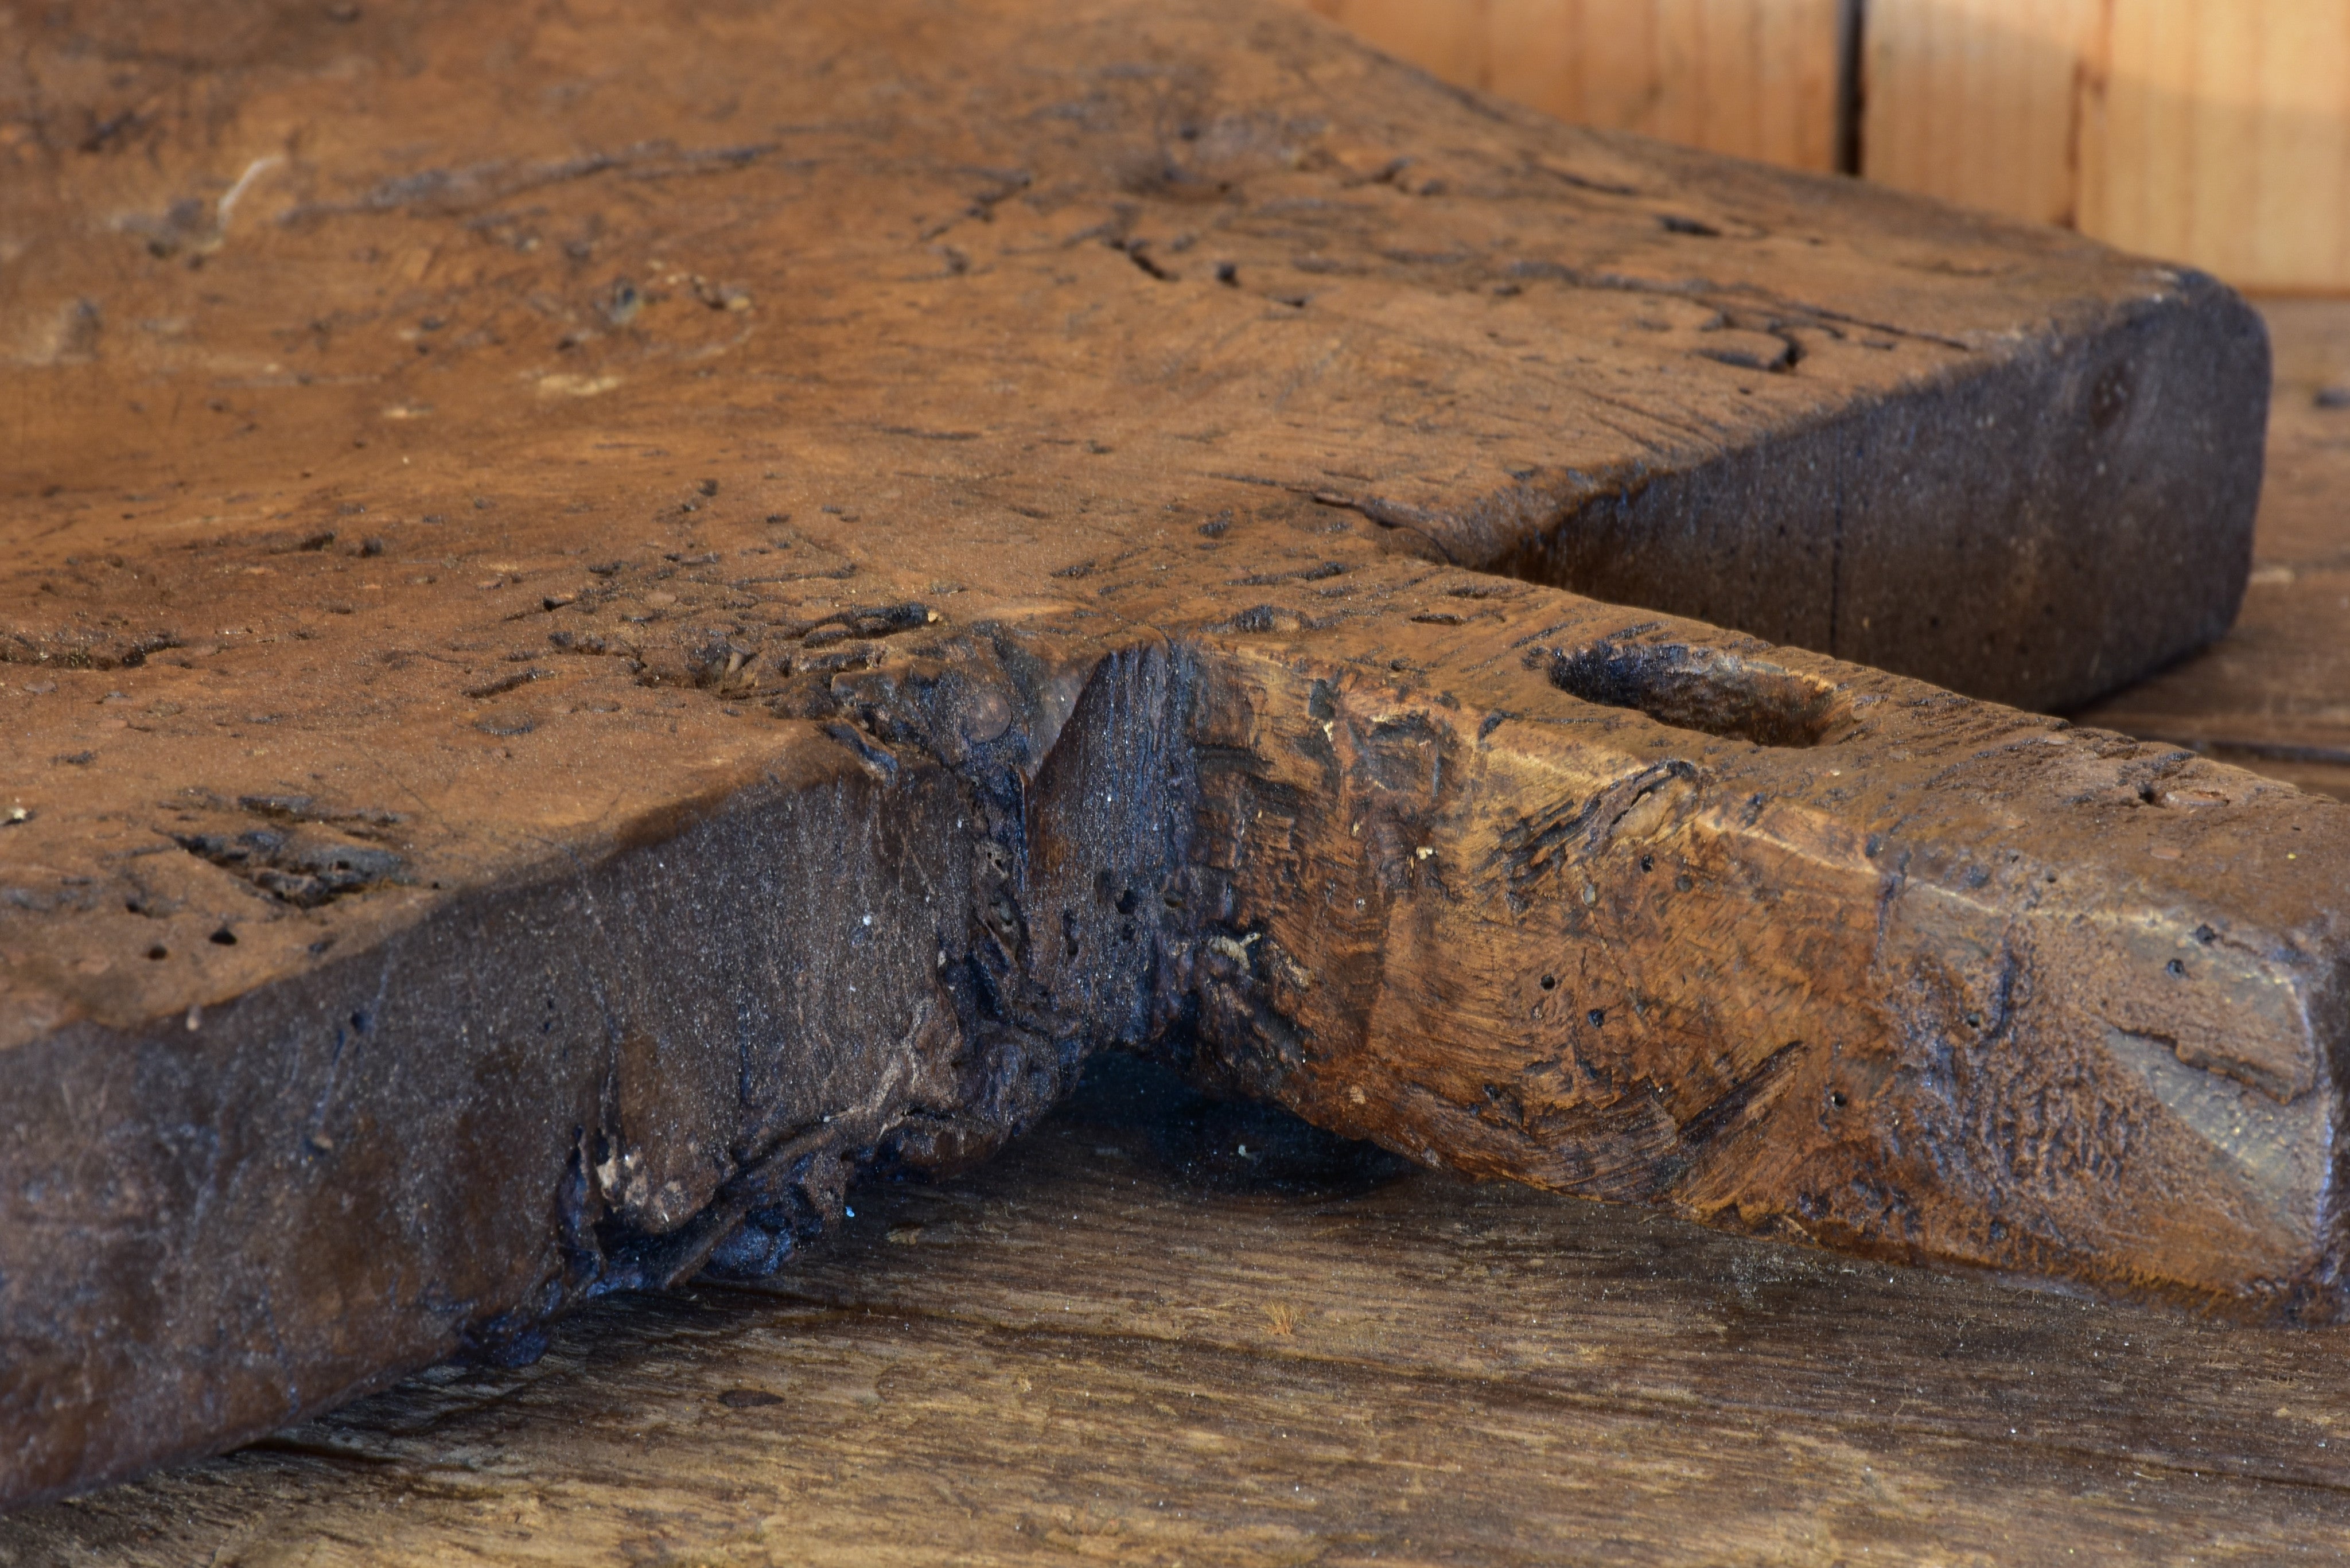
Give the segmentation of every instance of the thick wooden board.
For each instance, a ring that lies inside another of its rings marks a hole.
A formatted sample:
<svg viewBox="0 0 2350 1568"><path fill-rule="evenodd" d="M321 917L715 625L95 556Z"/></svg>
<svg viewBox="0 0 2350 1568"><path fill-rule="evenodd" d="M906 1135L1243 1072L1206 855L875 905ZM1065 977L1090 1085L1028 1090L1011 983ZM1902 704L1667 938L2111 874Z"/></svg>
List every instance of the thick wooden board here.
<svg viewBox="0 0 2350 1568"><path fill-rule="evenodd" d="M1144 1044L1433 1162L1908 1257L2038 1272L2270 1315L2336 1310L2333 1126L2343 814L2230 770L1705 627L1463 568L1513 568L2041 694L2090 688L2203 635L2233 601L2264 381L2258 323L2209 282L1920 206L1568 132L1443 95L1291 14L1203 8L490 12L56 13L30 38L16 290L19 557L0 590L11 649L0 1169L0 1496L71 1486L277 1424L455 1350L514 1358L563 1305L702 1269L755 1276L833 1216L858 1165L952 1166L1035 1121L1096 1049Z"/></svg>
<svg viewBox="0 0 2350 1568"><path fill-rule="evenodd" d="M2243 612L2228 635L2212 648L2085 711L2083 721L2178 744L2340 798L2350 797L2350 306L2327 301L2276 300L2263 306L2278 351L2269 470L2256 535L2255 564Z"/></svg>
<svg viewBox="0 0 2350 1568"><path fill-rule="evenodd" d="M731 1563L1013 1559L1081 1550L1116 1561L1607 1560L1620 1562L2268 1561L2338 1555L2350 1393L2339 1329L2268 1333L1842 1260L1795 1246L1724 1237L1638 1210L1563 1203L1511 1186L1387 1174L1243 1106L1200 1107L1180 1086L1124 1076L1107 1057L1080 1097L991 1167L950 1184L868 1188L839 1231L751 1297L724 1288L611 1301L576 1315L530 1369L444 1368L224 1459L15 1516L0 1526L0 1563L590 1562L650 1555ZM2350 536L2328 480L2350 446L2328 441L2315 392L2350 378L2350 309L2272 304L2281 383L2259 561L2323 560ZM2318 649L2264 642L2241 660L2319 692ZM2239 633L2289 621L2256 591Z"/></svg>
<svg viewBox="0 0 2350 1568"><path fill-rule="evenodd" d="M353 14L93 5L11 21L26 49L9 158L10 485L55 596L85 588L63 565L274 524L288 545L331 528L418 561L484 548L516 523L568 514L583 541L657 515L666 547L696 482L723 454L734 523L781 511L822 531L827 504L899 532L957 511L1010 568L1045 573L1134 545L1139 520L1275 494L1318 495L1421 554L1698 618L2029 708L2080 703L2216 637L2239 601L2258 482L2267 355L2256 317L2211 281L2034 227L1570 128L1447 92L1287 11L945 13L918 26L774 10L584 9L561 21L486 17L421 2ZM164 629L195 639L244 624L216 567L168 556L120 603L11 605L12 657L115 662ZM197 628L166 607L198 581L219 613ZM411 569L378 582L387 607L418 601ZM533 512L478 531L474 497ZM376 607L353 584L305 604ZM1022 63L1008 81L969 68L976 58Z"/></svg>
<svg viewBox="0 0 2350 1568"><path fill-rule="evenodd" d="M38 1565L636 1563L899 1564L1089 1560L1137 1563L1994 1563L2334 1562L2350 1525L2350 1390L2342 1330L2252 1331L1712 1234L1665 1217L1425 1174L1367 1188L1359 1158L1331 1163L1261 1114L1188 1108L1165 1084L1138 1104L1089 1085L1071 1106L982 1172L943 1185L868 1188L839 1232L759 1293L712 1287L604 1303L568 1322L533 1368L444 1368L233 1456L0 1521L0 1563Z"/></svg>

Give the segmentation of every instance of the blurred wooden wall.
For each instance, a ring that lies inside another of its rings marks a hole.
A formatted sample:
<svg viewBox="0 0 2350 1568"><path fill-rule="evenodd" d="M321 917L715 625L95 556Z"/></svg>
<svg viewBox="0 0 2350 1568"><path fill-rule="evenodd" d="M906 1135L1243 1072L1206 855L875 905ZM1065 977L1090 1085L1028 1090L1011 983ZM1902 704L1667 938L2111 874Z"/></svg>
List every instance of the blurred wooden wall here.
<svg viewBox="0 0 2350 1568"><path fill-rule="evenodd" d="M1479 87L1561 116L1804 169L1846 171L1958 202L2075 227L2129 249L2192 263L2249 288L2350 293L2350 0L1305 0L1378 46L1460 84Z"/></svg>
<svg viewBox="0 0 2350 1568"><path fill-rule="evenodd" d="M1576 122L1607 126L1799 168L1829 171L1837 166L1839 19L1849 0L1307 0L1312 6L1379 47L1458 85L1476 87Z"/></svg>

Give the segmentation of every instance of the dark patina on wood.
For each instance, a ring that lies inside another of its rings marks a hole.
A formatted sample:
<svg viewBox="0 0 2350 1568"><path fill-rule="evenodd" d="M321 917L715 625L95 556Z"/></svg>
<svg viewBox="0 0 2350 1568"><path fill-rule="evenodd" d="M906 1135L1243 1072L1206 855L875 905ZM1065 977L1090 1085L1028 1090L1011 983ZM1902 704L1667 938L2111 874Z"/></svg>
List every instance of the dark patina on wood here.
<svg viewBox="0 0 2350 1568"><path fill-rule="evenodd" d="M2266 371L2259 323L2219 286L2054 234L1553 126L1453 97L1289 14L1204 5L634 10L589 21L420 6L266 18L66 9L28 30L15 162L12 566L0 585L12 823L0 830L0 1035L14 1083L0 1116L0 1496L65 1489L265 1429L452 1352L522 1355L561 1306L627 1285L771 1270L872 1162L942 1169L1031 1124L1098 1048L1141 1047L1429 1161L1894 1257L1975 1264L2276 1315L2334 1312L2342 810L2208 762L1957 696L1835 653L2024 701L2074 701L2213 635L2241 588Z"/></svg>
<svg viewBox="0 0 2350 1568"><path fill-rule="evenodd" d="M1453 1560L1541 1568L1564 1561L1804 1568L1825 1562L2324 1561L2350 1528L2341 1452L2347 1326L2274 1333L1698 1231L1651 1210L1558 1201L1509 1183L1461 1184L1430 1171L1376 1184L1358 1145L1320 1160L1306 1130L1246 1101L1191 1105L1145 1064L1107 1054L1043 1127L977 1169L941 1182L865 1185L842 1224L764 1282L613 1297L556 1326L549 1354L527 1367L442 1366L230 1456L0 1519L0 1563L24 1568L97 1559L118 1568L339 1554L374 1567L695 1559L734 1564L960 1564L976 1560L1334 1564Z"/></svg>

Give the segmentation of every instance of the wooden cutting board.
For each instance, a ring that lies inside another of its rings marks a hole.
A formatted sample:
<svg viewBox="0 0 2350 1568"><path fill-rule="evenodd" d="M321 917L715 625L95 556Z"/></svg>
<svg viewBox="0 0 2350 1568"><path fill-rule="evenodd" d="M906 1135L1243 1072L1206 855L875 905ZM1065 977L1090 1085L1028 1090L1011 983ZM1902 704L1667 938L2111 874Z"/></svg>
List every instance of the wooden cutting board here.
<svg viewBox="0 0 2350 1568"><path fill-rule="evenodd" d="M2129 1561L2324 1562L2350 1524L2341 1433L2349 1328L2259 1329L1703 1231L1650 1210L1568 1201L1509 1183L1464 1184L1430 1170L1379 1182L1357 1151L1321 1161L1265 1107L1232 1101L1201 1110L1162 1081L1119 1106L1134 1061L1103 1056L1073 1098L992 1163L944 1182L866 1184L841 1225L764 1283L618 1295L573 1314L532 1366L442 1366L227 1456L0 1518L0 1561L15 1568L91 1560L134 1568L203 1563L529 1565L671 1561L852 1568L1086 1558L1146 1563L1626 1563L1642 1564Z"/></svg>
<svg viewBox="0 0 2350 1568"><path fill-rule="evenodd" d="M967 1161L1042 1115L1095 1050L1129 1044L1427 1161L1875 1253L2041 1273L2262 1314L2331 1314L2341 810L2202 760L1950 695L1910 675L2034 705L2076 701L2213 636L2242 587L2267 368L2259 322L2218 286L2046 232L1555 126L1449 93L1287 12L1186 5L581 8L528 18L469 7L75 9L13 18L7 289L12 557L0 587L9 823L0 828L0 1035L18 1084L0 1113L0 1496L50 1492L238 1438L452 1353L524 1357L566 1303L699 1270L760 1274L833 1215L854 1169Z"/></svg>

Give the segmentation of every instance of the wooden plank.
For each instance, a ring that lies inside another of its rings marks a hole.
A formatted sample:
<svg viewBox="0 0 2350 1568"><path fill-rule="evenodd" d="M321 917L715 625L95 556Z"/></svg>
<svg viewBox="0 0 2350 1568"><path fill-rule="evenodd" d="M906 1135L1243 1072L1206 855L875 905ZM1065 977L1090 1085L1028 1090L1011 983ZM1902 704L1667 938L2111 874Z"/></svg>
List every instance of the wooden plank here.
<svg viewBox="0 0 2350 1568"><path fill-rule="evenodd" d="M918 1563L1087 1556L1140 1562L1817 1563L1824 1561L2269 1561L2332 1555L2346 1528L2343 1330L2265 1333L1716 1235L1661 1216L1421 1174L1393 1181L1258 1112L1198 1106L1174 1084L1090 1079L1076 1102L992 1167L941 1185L883 1184L860 1190L840 1231L758 1293L712 1287L604 1303L568 1323L532 1368L444 1368L236 1455L0 1521L0 1563L630 1562Z"/></svg>
<svg viewBox="0 0 2350 1568"><path fill-rule="evenodd" d="M1124 302L1212 379L1271 357L1319 367L1220 469L1348 505L1432 556L1747 630L2028 707L2079 703L2217 636L2235 611L2254 499L2266 351L2249 310L2210 285L2054 237L1468 109L1362 59L1317 93L1388 95L1316 143L1313 169L1285 167L1219 107L1290 89L1253 76L1193 105L1197 150L1130 218L1113 207L1084 279L1123 258L1139 278L1180 286ZM143 120L146 173L67 130L177 90L178 62L117 83L59 67L88 99L26 109L46 132L15 145L32 242L5 286L26 331L14 483L51 504L36 525L93 517L91 476L133 450L173 458L123 475L241 496L251 470L197 433L192 405L220 427L317 438L337 456L310 488L366 483L377 452L495 411L509 378L584 421L644 342L629 300L693 301L692 274L640 236L633 252L516 218L494 265L474 251L510 196L599 177L657 190L712 166L785 194L784 145L712 143L673 163L644 153L572 155L601 140L594 125L551 124L516 143L488 106L452 107L435 85L353 108L265 61L224 69L258 147L283 116L354 116L353 149L401 116L463 145L515 148L497 171L402 207L411 182L458 179L442 168L297 168L168 142L175 119ZM289 277L308 278L324 323L403 299L417 320L484 287L514 315L458 334L454 357L411 320L397 360L369 337L315 334L297 361L268 330ZM906 192L904 220L979 209L956 233L1018 216L1036 243L1065 244L1058 206L948 171ZM694 352L736 358L765 352L754 293L692 334ZM1163 139L1144 129L1096 159L1049 147L1091 180L1124 191ZM1237 213L1186 202L1212 187L1289 181L1297 190L1269 201L1347 202ZM195 376L203 356L234 385L168 406L138 395L147 375ZM329 250L341 225L405 228L361 260ZM10 657L120 659L95 620L76 651L17 645ZM1193 347L1233 311L1275 310L1213 352ZM1311 337L1332 320L1347 371L1282 342ZM245 323L215 341L186 336L199 292L217 300L203 321ZM725 230L707 265L773 271ZM953 151L1014 159L1048 150L1015 138ZM649 130L670 109L652 98L615 110ZM1302 423L1320 431L1309 461L1280 445ZM464 364L465 407L440 396L449 364ZM1982 439L2012 441L1996 465L1977 461ZM349 38L395 40L397 15ZM1229 265L1236 293L1200 293ZM1669 539L1670 573L1641 564ZM1369 404L1357 387L1402 389ZM909 275L910 297L941 281Z"/></svg>
<svg viewBox="0 0 2350 1568"><path fill-rule="evenodd" d="M1491 69L1491 0L1463 4L1413 4L1411 0L1304 0L1312 10L1341 25L1374 47L1459 87L1480 88L1489 85L1482 79ZM1542 44L1523 39L1533 48Z"/></svg>
<svg viewBox="0 0 2350 1568"><path fill-rule="evenodd" d="M2085 0L1873 0L1867 11L1863 171L1875 181L2019 216L2067 224L2130 250L2189 262L2247 287L2338 291L2350 287L2350 16L2335 0L2160 0L2118 5Z"/></svg>
<svg viewBox="0 0 2350 1568"><path fill-rule="evenodd" d="M2104 7L2095 0L1871 0L1863 34L1862 173L1875 182L2037 222L2075 226L2080 214L2079 183L2081 80Z"/></svg>
<svg viewBox="0 0 2350 1568"><path fill-rule="evenodd" d="M60 11L36 38L10 147L30 238L9 272L12 556L0 591L9 659L0 1216L0 1496L71 1486L275 1425L459 1349L519 1355L562 1305L702 1267L755 1273L835 1215L853 1168L972 1158L1039 1116L1092 1050L1148 1044L1433 1159L1887 1251L2191 1295L2247 1312L2329 1311L2332 961L2342 814L2231 772L1549 584L1715 618L2036 700L2089 692L2216 630L2241 584L2267 359L2257 321L2224 290L2063 238L1555 124L1438 90L1300 16L1222 3L712 11L680 1L586 17L424 5L302 13Z"/></svg>
<svg viewBox="0 0 2350 1568"><path fill-rule="evenodd" d="M1369 42L1454 84L1488 91L1577 124L1638 132L1689 146L1823 173L1836 168L1840 0L1307 0L1313 8L1352 29Z"/></svg>
<svg viewBox="0 0 2350 1568"><path fill-rule="evenodd" d="M2238 624L2212 649L2086 710L2083 721L2196 750L2338 798L2350 798L2350 514L2342 498L2350 493L2350 306L2339 302L2272 300L2263 306L2278 352L2268 472L2258 527L2252 585Z"/></svg>
<svg viewBox="0 0 2350 1568"><path fill-rule="evenodd" d="M2081 227L2135 252L2183 258L2248 287L2350 291L2350 9L2330 0L2265 0L2250 6L2210 0L2168 0L2163 4L2111 7L2103 71L2092 78L2083 118Z"/></svg>

